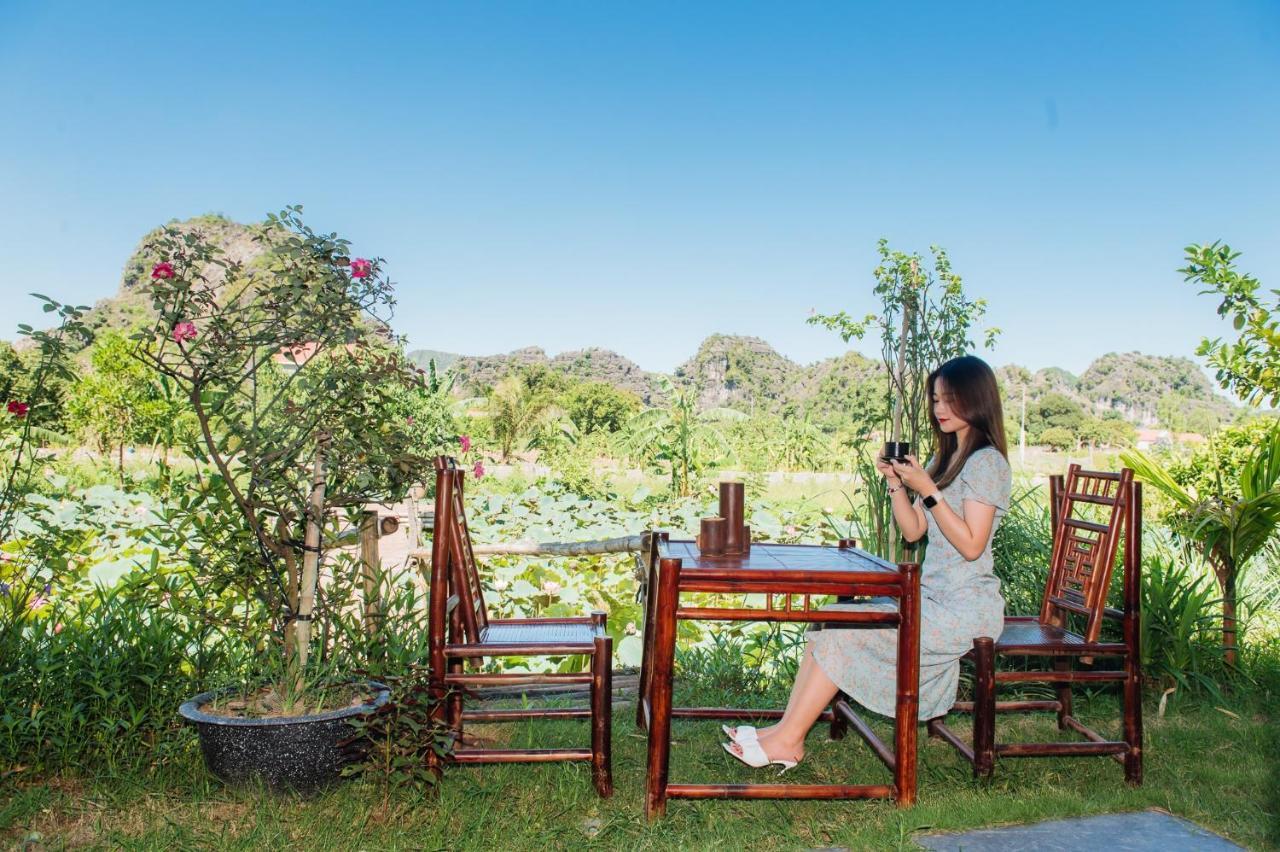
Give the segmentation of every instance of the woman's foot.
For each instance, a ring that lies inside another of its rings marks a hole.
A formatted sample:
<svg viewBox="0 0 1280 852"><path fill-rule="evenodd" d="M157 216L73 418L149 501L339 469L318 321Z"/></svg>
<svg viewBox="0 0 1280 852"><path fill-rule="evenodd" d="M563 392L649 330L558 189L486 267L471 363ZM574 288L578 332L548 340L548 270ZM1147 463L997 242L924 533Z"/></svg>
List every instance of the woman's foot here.
<svg viewBox="0 0 1280 852"><path fill-rule="evenodd" d="M786 765L794 765L803 759L804 753L803 743L785 742L776 733L777 726L772 726L768 729L759 729L757 740L751 741L737 740L724 745L730 753L752 766L748 759L758 748L762 756L767 759L766 763L780 762Z"/></svg>
<svg viewBox="0 0 1280 852"><path fill-rule="evenodd" d="M773 725L762 728L756 728L752 726L742 725L735 727L722 725L722 730L729 739L733 742L740 742L746 740L758 740L761 736L768 737L779 726Z"/></svg>
<svg viewBox="0 0 1280 852"><path fill-rule="evenodd" d="M723 743L722 747L731 755L750 767L755 768L762 768L776 764L781 766L781 774L796 766L798 761L768 755L757 741Z"/></svg>

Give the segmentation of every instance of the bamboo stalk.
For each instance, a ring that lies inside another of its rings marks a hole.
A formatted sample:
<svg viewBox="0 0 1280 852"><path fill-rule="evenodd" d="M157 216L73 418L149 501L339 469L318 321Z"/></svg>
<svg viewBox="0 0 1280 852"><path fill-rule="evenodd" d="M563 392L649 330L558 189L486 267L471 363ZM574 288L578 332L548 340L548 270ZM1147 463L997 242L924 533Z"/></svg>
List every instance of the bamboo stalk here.
<svg viewBox="0 0 1280 852"><path fill-rule="evenodd" d="M380 598L380 585L381 563L379 555L379 533L377 512L366 511L361 514L360 529L360 551L365 609L364 614L364 624L367 635L372 639L377 635L383 613Z"/></svg>
<svg viewBox="0 0 1280 852"><path fill-rule="evenodd" d="M616 538L578 542L535 542L526 540L522 541L472 545L472 552L476 555L509 555L564 556L596 555L614 553L642 552L645 548L643 534ZM429 560L431 556L430 550L415 550L410 553L410 557L422 560Z"/></svg>
<svg viewBox="0 0 1280 852"><path fill-rule="evenodd" d="M321 532L322 530L326 481L326 456L329 438L325 432L317 435L316 454L313 469L312 486L309 498L304 540L303 565L297 617L295 621L296 662L295 683L297 692L302 693L311 637L311 621L314 611L318 581Z"/></svg>

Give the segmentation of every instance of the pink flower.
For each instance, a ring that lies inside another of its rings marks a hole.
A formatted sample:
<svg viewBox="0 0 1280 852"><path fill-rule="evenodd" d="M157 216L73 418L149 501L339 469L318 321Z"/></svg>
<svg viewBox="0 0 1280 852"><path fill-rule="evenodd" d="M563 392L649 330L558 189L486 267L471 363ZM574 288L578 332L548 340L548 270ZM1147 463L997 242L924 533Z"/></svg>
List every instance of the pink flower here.
<svg viewBox="0 0 1280 852"><path fill-rule="evenodd" d="M560 584L554 581L545 581L542 586L542 591L550 596L556 596L561 590Z"/></svg>
<svg viewBox="0 0 1280 852"><path fill-rule="evenodd" d="M352 277L357 278L365 278L372 275L372 265L369 260L362 258L355 258L350 264Z"/></svg>
<svg viewBox="0 0 1280 852"><path fill-rule="evenodd" d="M8 412L19 418L25 417L29 410L29 405L25 403L16 400L14 401L9 401L7 407Z"/></svg>
<svg viewBox="0 0 1280 852"><path fill-rule="evenodd" d="M785 529L785 533L790 536L796 535L798 531L794 525L788 525Z"/></svg>
<svg viewBox="0 0 1280 852"><path fill-rule="evenodd" d="M468 452L471 446L471 439L469 435L463 435L459 437L460 451L464 454Z"/></svg>
<svg viewBox="0 0 1280 852"><path fill-rule="evenodd" d="M172 264L168 262L160 262L154 265L151 275L152 279L160 279L165 280L173 278L175 274L174 268Z"/></svg>
<svg viewBox="0 0 1280 852"><path fill-rule="evenodd" d="M55 635L61 633L64 629L64 625L62 622L58 622L54 627L53 631Z"/></svg>
<svg viewBox="0 0 1280 852"><path fill-rule="evenodd" d="M408 416L406 419L406 425L410 426L414 425L415 420L412 416Z"/></svg>
<svg viewBox="0 0 1280 852"><path fill-rule="evenodd" d="M47 598L43 596L37 596L31 600L28 606L30 610L35 610L44 606L49 602Z"/></svg>
<svg viewBox="0 0 1280 852"><path fill-rule="evenodd" d="M197 335L197 329L194 323L187 321L182 321L175 324L172 333L173 339L179 343L194 339Z"/></svg>
<svg viewBox="0 0 1280 852"><path fill-rule="evenodd" d="M473 468L473 475L477 480L481 478L485 475L485 469L483 465L480 461L477 461Z"/></svg>

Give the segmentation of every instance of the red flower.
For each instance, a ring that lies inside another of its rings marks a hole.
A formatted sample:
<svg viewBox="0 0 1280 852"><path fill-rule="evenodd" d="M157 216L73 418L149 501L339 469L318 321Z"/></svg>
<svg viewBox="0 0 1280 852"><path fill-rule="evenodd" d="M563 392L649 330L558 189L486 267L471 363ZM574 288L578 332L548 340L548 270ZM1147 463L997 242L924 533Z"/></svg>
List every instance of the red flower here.
<svg viewBox="0 0 1280 852"><path fill-rule="evenodd" d="M363 258L357 258L351 261L351 273L354 278L365 278L372 275L372 265L370 261Z"/></svg>
<svg viewBox="0 0 1280 852"><path fill-rule="evenodd" d="M471 444L471 440L469 435L463 435L459 437L461 453L465 454L469 451Z"/></svg>
<svg viewBox="0 0 1280 852"><path fill-rule="evenodd" d="M173 265L168 262L160 262L154 265L151 275L152 279L168 279L173 278L175 273Z"/></svg>
<svg viewBox="0 0 1280 852"><path fill-rule="evenodd" d="M9 401L7 408L8 412L20 418L26 416L29 410L29 405L19 401Z"/></svg>
<svg viewBox="0 0 1280 852"><path fill-rule="evenodd" d="M483 464L478 460L473 467L473 475L477 480L481 478L485 475L485 470Z"/></svg>
<svg viewBox="0 0 1280 852"><path fill-rule="evenodd" d="M175 341L179 343L185 341L194 339L197 335L197 329L194 323L187 321L182 321L175 324L172 332L172 336Z"/></svg>

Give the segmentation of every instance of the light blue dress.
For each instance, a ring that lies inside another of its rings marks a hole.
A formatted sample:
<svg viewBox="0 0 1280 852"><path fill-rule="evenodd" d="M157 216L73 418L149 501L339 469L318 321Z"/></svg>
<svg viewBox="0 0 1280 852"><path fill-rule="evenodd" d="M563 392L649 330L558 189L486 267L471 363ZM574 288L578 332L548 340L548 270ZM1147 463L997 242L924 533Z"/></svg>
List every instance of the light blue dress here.
<svg viewBox="0 0 1280 852"><path fill-rule="evenodd" d="M978 559L967 561L937 527L930 511L924 510L928 525L928 548L921 569L921 639L919 719L924 720L944 715L956 701L960 658L972 648L973 639L980 636L998 637L1003 628L1004 606L999 580L994 573L990 538ZM832 625L809 633L812 651L823 672L851 698L873 712L890 717L895 716L897 679L897 629L851 629ZM997 508L991 536L1010 505L1011 469L1003 454L990 446L971 454L955 480L939 494L957 514L963 516L965 500L984 503ZM896 600L877 599L860 603L831 605L830 609L897 611Z"/></svg>

